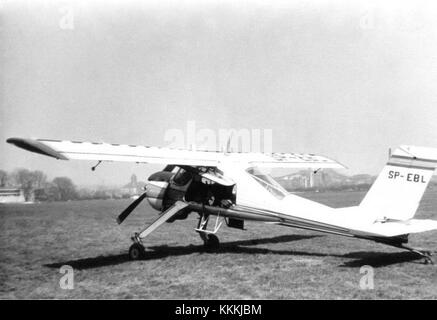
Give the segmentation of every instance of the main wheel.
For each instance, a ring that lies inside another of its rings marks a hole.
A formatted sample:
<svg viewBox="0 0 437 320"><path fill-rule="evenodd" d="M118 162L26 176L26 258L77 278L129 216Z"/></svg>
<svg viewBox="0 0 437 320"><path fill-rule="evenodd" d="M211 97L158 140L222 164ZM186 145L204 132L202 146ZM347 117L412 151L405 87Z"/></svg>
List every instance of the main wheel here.
<svg viewBox="0 0 437 320"><path fill-rule="evenodd" d="M213 234L208 234L205 243L204 241L204 246L207 251L210 252L215 251L219 249L220 243L218 237Z"/></svg>
<svg viewBox="0 0 437 320"><path fill-rule="evenodd" d="M142 245L138 243L133 243L129 249L129 258L132 260L139 260L144 258L145 256L145 249Z"/></svg>

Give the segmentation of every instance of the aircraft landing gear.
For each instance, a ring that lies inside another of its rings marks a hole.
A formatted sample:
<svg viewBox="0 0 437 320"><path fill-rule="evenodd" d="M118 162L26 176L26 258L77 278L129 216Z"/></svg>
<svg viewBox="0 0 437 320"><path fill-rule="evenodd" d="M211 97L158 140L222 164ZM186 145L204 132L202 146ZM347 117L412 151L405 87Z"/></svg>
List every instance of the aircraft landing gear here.
<svg viewBox="0 0 437 320"><path fill-rule="evenodd" d="M431 257L432 256L432 252L428 250L421 250L414 248L411 247L404 244L398 247L400 247L415 253L419 255L424 258L424 264L429 265L427 264L431 264L433 265L434 263Z"/></svg>
<svg viewBox="0 0 437 320"><path fill-rule="evenodd" d="M204 248L205 248L207 252L213 252L218 250L220 245L220 244L219 240L217 236L213 234L207 234L205 238L207 239L205 240L204 241Z"/></svg>
<svg viewBox="0 0 437 320"><path fill-rule="evenodd" d="M137 260L144 259L146 254L146 253L145 249L143 245L139 243L133 243L129 249L129 258L132 260Z"/></svg>
<svg viewBox="0 0 437 320"><path fill-rule="evenodd" d="M422 251L422 252L424 259L424 264L429 264L433 265L434 263L431 257L432 255L433 254L429 251Z"/></svg>
<svg viewBox="0 0 437 320"><path fill-rule="evenodd" d="M143 239L151 233L166 221L186 208L188 205L186 202L178 201L170 207L165 211L153 222L139 233L135 233L131 239L134 243L132 245L129 250L129 255L130 259L135 260L143 259L146 255L146 251L142 243L142 239Z"/></svg>
<svg viewBox="0 0 437 320"><path fill-rule="evenodd" d="M218 230L220 227L222 223L220 222L219 224L219 216L217 216L214 229L212 230L208 230L207 227L209 220L209 215L206 215L202 214L199 218L199 220L197 228L195 229L199 234L201 238L204 242L204 247L207 252L214 252L218 250L220 245L219 239L218 238L215 234Z"/></svg>

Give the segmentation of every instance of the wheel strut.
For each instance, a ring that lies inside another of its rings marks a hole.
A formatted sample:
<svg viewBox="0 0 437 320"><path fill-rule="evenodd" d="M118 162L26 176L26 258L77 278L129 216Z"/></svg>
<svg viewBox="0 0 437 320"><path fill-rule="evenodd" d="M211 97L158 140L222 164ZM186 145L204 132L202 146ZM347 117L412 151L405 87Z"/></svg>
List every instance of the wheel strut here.
<svg viewBox="0 0 437 320"><path fill-rule="evenodd" d="M401 244L399 247L410 251L415 253L419 255L424 258L424 264L434 264L434 263L431 257L432 256L432 252L428 250L420 250L416 248L414 248L404 244Z"/></svg>

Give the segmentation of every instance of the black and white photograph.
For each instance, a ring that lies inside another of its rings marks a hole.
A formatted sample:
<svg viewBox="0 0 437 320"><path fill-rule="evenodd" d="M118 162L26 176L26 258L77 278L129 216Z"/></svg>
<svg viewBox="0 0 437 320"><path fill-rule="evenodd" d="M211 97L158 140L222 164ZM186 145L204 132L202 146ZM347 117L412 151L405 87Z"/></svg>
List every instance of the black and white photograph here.
<svg viewBox="0 0 437 320"><path fill-rule="evenodd" d="M437 248L437 1L417 0L348 1L344 0L87 0L0 0L0 300L145 300L174 301L165 311L173 319L228 317L254 318L268 314L267 301L326 300L437 300L437 270L434 255Z"/></svg>

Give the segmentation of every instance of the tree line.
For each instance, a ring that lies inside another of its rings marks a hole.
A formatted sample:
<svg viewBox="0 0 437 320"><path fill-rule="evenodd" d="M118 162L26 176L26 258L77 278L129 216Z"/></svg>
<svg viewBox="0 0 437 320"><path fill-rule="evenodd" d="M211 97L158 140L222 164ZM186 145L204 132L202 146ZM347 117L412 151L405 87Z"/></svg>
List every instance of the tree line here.
<svg viewBox="0 0 437 320"><path fill-rule="evenodd" d="M22 168L14 170L14 171L10 173L0 169L0 188L17 188L22 190L26 201L32 201L36 200L43 201L61 201L74 200L78 199L78 192L76 186L69 177L57 177L50 181L44 172L38 170L34 171Z"/></svg>
<svg viewBox="0 0 437 320"><path fill-rule="evenodd" d="M25 201L57 201L80 200L92 200L97 199L101 200L110 199L124 199L129 198L133 195L131 191L124 188L109 188L104 186L93 188L78 188L69 177L56 177L52 180L49 180L46 174L40 170L33 171L23 168L19 168L9 173L4 170L0 170L0 188L7 188L22 189Z"/></svg>

